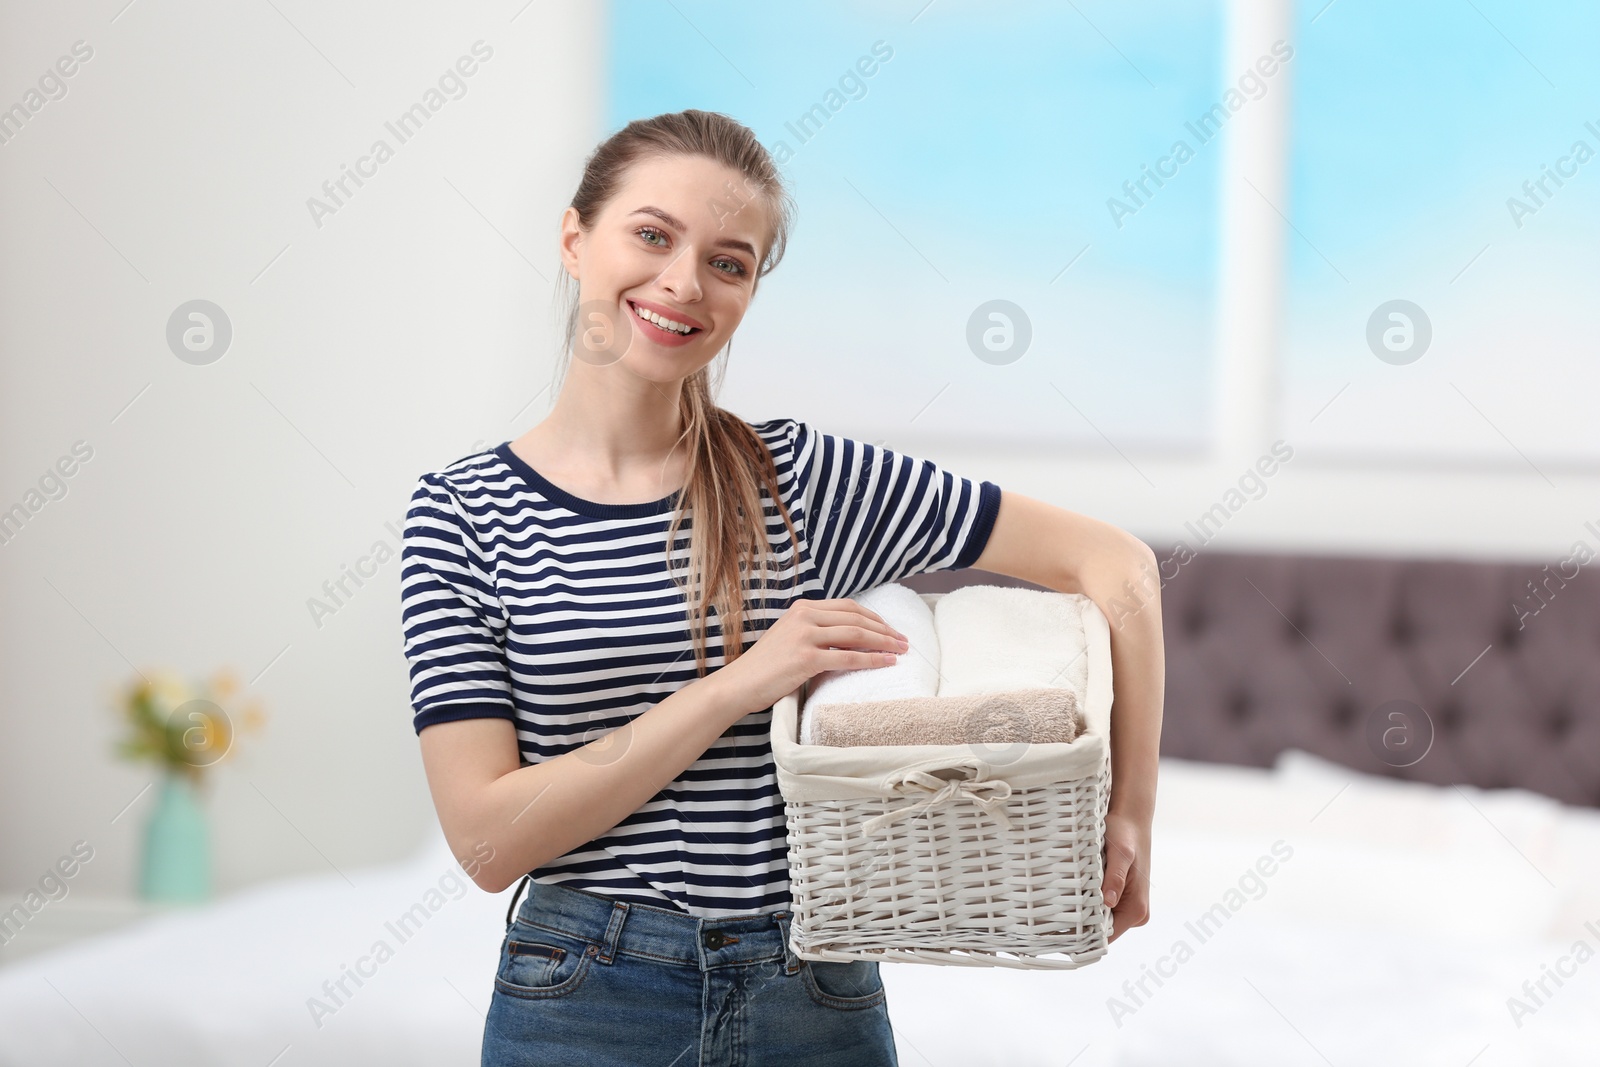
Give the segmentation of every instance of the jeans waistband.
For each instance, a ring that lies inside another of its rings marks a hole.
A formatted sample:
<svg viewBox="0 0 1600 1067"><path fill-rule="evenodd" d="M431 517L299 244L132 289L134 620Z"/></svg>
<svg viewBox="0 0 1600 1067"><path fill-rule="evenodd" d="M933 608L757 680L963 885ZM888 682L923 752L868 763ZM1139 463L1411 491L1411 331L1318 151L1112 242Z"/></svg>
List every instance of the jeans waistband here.
<svg viewBox="0 0 1600 1067"><path fill-rule="evenodd" d="M590 942L598 947L596 961L610 965L619 953L706 970L781 958L786 974L798 974L802 963L789 944L792 912L783 911L703 919L672 909L617 899L555 883L541 883L528 880L528 895L516 912L520 922Z"/></svg>

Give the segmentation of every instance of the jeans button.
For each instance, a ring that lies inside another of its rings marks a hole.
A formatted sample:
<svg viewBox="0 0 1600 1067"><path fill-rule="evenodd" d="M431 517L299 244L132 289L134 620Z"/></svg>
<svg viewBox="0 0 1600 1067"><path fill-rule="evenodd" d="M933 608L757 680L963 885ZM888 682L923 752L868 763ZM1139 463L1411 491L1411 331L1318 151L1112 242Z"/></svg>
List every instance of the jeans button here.
<svg viewBox="0 0 1600 1067"><path fill-rule="evenodd" d="M724 943L724 935L717 931L706 931L703 936L703 943L707 948L714 949L722 947Z"/></svg>

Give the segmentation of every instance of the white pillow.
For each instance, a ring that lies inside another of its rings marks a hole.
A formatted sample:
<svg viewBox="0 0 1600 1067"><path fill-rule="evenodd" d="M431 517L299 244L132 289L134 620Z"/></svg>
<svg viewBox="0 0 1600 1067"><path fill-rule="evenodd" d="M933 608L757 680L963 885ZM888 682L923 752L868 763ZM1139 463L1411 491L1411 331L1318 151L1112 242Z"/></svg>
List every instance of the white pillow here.
<svg viewBox="0 0 1600 1067"><path fill-rule="evenodd" d="M1577 898L1594 899L1593 879L1578 876L1595 862L1567 829L1573 810L1553 799L1524 789L1488 789L1467 785L1433 785L1359 771L1295 748L1281 753L1273 770L1290 804L1315 805L1302 832L1315 857L1332 865L1325 873L1329 888L1341 887L1350 912L1378 917L1379 911L1405 923L1487 938L1576 934L1562 920ZM1340 863L1369 865L1365 878L1338 867Z"/></svg>

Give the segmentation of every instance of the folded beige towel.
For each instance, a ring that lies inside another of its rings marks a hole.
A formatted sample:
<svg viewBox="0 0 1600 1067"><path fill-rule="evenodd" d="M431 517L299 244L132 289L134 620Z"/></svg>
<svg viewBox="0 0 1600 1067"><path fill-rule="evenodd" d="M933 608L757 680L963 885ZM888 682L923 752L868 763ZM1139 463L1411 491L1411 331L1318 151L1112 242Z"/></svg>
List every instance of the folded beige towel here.
<svg viewBox="0 0 1600 1067"><path fill-rule="evenodd" d="M953 697L916 697L826 705L801 709L802 716L815 718L809 729L812 744L844 747L867 746L1062 743L1074 741L1084 728L1075 692L1061 687L1038 687Z"/></svg>

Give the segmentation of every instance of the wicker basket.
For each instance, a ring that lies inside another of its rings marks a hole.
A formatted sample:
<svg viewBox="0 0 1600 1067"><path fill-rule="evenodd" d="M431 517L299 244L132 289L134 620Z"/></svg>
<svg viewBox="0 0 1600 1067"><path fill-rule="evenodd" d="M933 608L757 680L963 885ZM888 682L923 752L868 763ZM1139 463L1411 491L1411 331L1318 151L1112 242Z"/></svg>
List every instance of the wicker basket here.
<svg viewBox="0 0 1600 1067"><path fill-rule="evenodd" d="M791 948L804 959L838 961L865 960L1028 969L1073 969L1105 954L1111 916L1101 897L1104 833L1110 781L1110 648L1107 621L1092 600L1078 594L1068 594L1079 602L1089 656L1083 732L1074 742L1002 746L831 747L798 744L799 715L809 684L780 700L773 710L772 741L779 786L786 803L792 903ZM931 607L943 594L920 594Z"/></svg>

